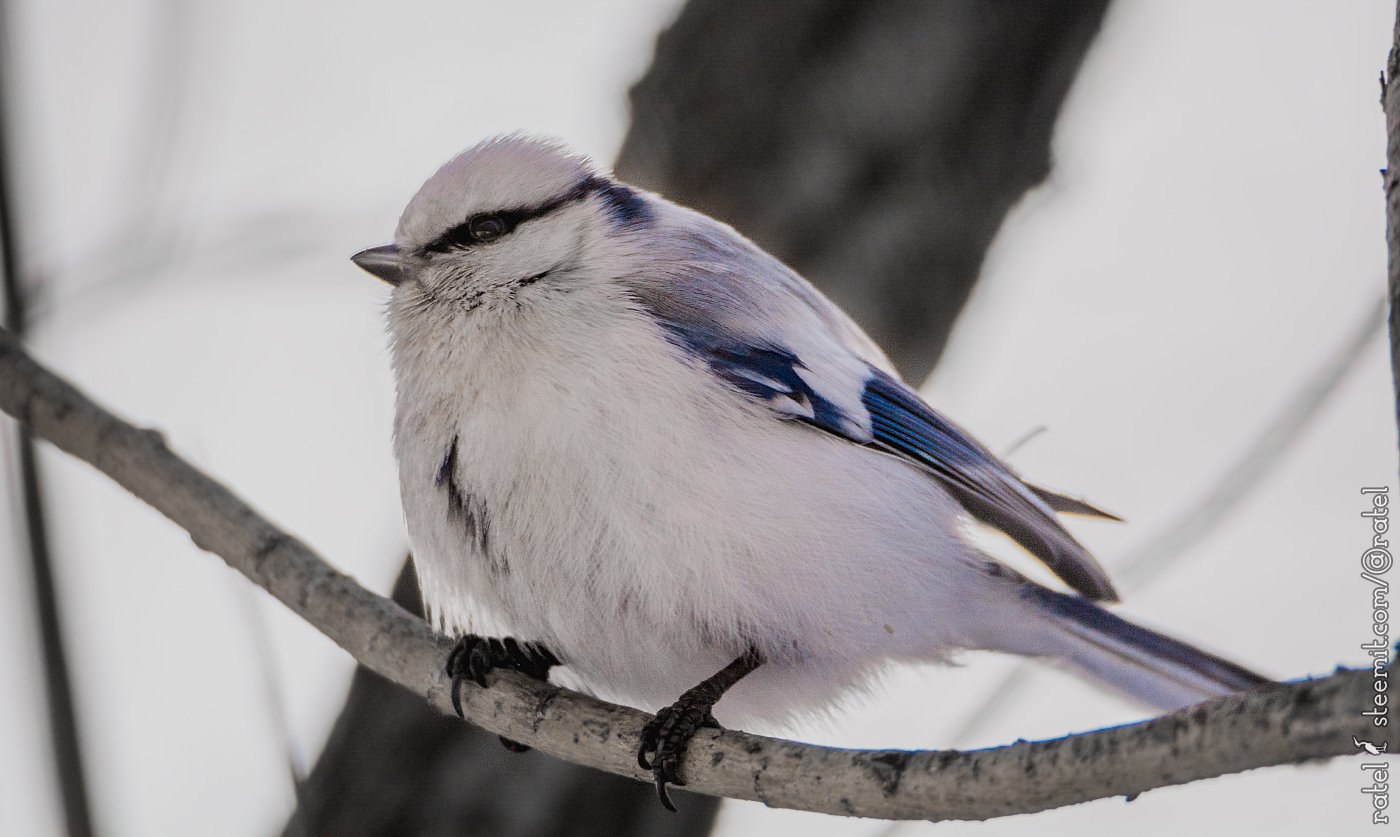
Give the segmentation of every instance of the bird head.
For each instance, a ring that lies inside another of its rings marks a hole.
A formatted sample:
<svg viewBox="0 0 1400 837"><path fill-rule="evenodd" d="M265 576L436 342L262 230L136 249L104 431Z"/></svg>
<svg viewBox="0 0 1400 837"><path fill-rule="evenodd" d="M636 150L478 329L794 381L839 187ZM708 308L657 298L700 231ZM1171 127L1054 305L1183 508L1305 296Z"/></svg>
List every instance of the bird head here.
<svg viewBox="0 0 1400 837"><path fill-rule="evenodd" d="M404 209L393 243L364 250L351 258L358 266L393 286L395 299L414 304L449 304L467 310L518 297L528 289L584 280L619 249L617 243L648 221L652 208L648 196L617 182L578 155L553 142L517 135L488 139L453 158L428 179Z"/></svg>

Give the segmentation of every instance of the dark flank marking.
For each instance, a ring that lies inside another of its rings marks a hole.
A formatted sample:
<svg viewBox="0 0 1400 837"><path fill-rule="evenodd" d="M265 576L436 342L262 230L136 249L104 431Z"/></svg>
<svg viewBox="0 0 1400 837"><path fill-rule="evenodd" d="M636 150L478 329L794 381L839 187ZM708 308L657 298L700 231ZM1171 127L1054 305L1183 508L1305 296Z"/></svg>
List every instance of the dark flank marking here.
<svg viewBox="0 0 1400 837"><path fill-rule="evenodd" d="M448 493L450 507L456 512L463 508L463 501L461 493L455 481L455 474L458 451L458 438L454 436L449 449L440 466L435 479L435 485L440 488L445 487Z"/></svg>
<svg viewBox="0 0 1400 837"><path fill-rule="evenodd" d="M504 236L514 231L521 223L543 217L593 195L601 197L615 222L620 225L637 225L650 221L650 215L644 198L634 190L607 177L592 175L581 180L564 193L539 204L488 211L475 214L423 246L423 252L444 252L448 250L490 245L475 241L470 233L471 224L478 219L489 216L499 220L504 226Z"/></svg>
<svg viewBox="0 0 1400 837"><path fill-rule="evenodd" d="M454 437L448 452L445 456L436 475L435 485L446 490L450 514L460 520L466 535L474 544L481 555L486 558L493 568L501 572L508 572L509 567L504 555L492 555L489 522L489 511L483 499L469 492L463 491L456 479L458 448L458 438Z"/></svg>

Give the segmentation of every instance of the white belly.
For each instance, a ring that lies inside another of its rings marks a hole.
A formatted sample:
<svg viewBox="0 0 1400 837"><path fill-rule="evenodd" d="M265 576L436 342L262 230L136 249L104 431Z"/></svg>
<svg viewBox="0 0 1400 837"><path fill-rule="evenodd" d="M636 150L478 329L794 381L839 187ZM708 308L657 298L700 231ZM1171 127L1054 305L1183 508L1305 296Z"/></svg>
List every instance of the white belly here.
<svg viewBox="0 0 1400 837"><path fill-rule="evenodd" d="M737 392L688 386L685 378L711 374L668 351L657 334L641 325L602 334L575 328L576 345L531 341L532 351L479 337L476 343L528 360L488 380L471 372L489 365L464 362L462 380L439 382L441 397L400 398L397 443L408 528L430 617L442 632L508 635L544 643L564 661L572 684L612 700L655 711L753 646L769 661L722 700L715 714L728 724L821 708L887 657L937 659L950 648L965 645L978 604L966 598L978 559L960 538L955 504L932 480L907 464L777 416ZM471 519L467 526L438 474L455 436L458 451L451 479ZM712 391L710 399L677 396L677 392Z"/></svg>

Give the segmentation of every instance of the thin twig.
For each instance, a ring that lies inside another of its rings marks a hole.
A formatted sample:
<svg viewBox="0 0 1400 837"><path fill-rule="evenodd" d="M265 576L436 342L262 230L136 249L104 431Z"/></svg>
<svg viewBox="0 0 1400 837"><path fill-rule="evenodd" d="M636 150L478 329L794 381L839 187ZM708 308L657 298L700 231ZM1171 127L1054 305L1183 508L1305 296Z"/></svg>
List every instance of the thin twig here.
<svg viewBox="0 0 1400 837"><path fill-rule="evenodd" d="M77 719L46 524L41 477L34 438L28 428L20 427L17 434L17 458L23 519L48 708L49 731L58 787L68 834L72 837L90 837L94 832ZM0 269L3 273L5 309L4 326L18 337L25 334L28 321L28 297L33 285L27 287L19 268L20 258L15 212L14 154L13 117L4 104L14 102L12 97L0 95ZM0 92L11 82L13 64L13 36L9 28L9 8L0 5Z"/></svg>
<svg viewBox="0 0 1400 837"><path fill-rule="evenodd" d="M1378 743L1384 739L1358 711L1373 695L1371 670L1343 670L1325 679L1275 685L1214 701L1147 722L1045 741L973 751L870 751L827 748L730 731L703 731L696 739L681 769L691 791L833 814L904 819L982 819L1038 811L1111 796L1132 797L1149 790L1250 769L1355 752L1352 735ZM24 421L35 433L94 466L188 531L197 545L220 556L371 669L425 696L442 712L451 706L442 665L451 644L391 601L367 591L170 450L159 433L122 422L33 361L8 332L0 331L0 409ZM481 727L569 761L646 781L634 758L646 713L606 703L510 672L500 672L488 689L465 687L462 697L467 718Z"/></svg>

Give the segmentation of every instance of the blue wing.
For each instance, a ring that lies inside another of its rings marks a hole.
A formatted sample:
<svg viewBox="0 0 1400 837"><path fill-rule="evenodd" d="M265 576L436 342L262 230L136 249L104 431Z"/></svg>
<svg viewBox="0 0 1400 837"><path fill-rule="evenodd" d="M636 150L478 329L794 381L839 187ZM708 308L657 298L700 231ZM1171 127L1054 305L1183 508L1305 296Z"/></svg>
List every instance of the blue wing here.
<svg viewBox="0 0 1400 837"><path fill-rule="evenodd" d="M901 457L936 478L975 519L1006 532L1076 590L1091 599L1110 600L1117 598L1102 568L1055 519L1055 509L1103 515L1092 506L1026 485L991 453L927 405L889 372L888 360L858 326L803 279L728 228L679 208L658 204L662 224L672 215L671 236L656 240L664 250L666 270L624 275L617 280L672 344L739 392L767 405L781 419L799 421L867 447Z"/></svg>
<svg viewBox="0 0 1400 837"><path fill-rule="evenodd" d="M783 419L798 420L856 443L909 460L938 480L973 518L1002 531L1042 561L1068 585L1089 599L1114 601L1117 596L1106 574L1090 554L1058 523L1052 504L1059 506L1059 494L1047 499L1042 490L1027 485L994 455L965 432L928 406L917 394L886 372L865 364L863 380L824 380L814 374L794 352L772 343L762 345L732 340L708 330L690 330L663 323L671 340L705 363L715 375L748 396L768 403ZM861 387L860 402L868 416L851 415L836 405L855 401L833 390L844 387Z"/></svg>
<svg viewBox="0 0 1400 837"><path fill-rule="evenodd" d="M1054 517L1054 512L1037 490L1027 485L982 445L926 404L916 393L884 372L872 369L861 400L869 412L873 439L870 444L920 464L936 477L973 517L1000 530L1035 555L1071 587L1092 600L1116 600L1117 596L1103 569Z"/></svg>

